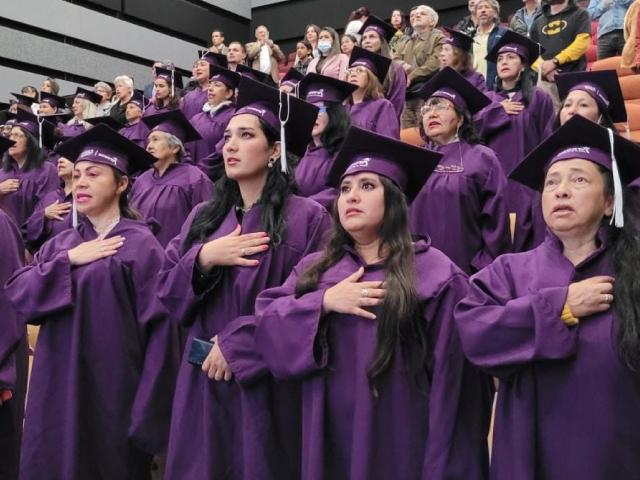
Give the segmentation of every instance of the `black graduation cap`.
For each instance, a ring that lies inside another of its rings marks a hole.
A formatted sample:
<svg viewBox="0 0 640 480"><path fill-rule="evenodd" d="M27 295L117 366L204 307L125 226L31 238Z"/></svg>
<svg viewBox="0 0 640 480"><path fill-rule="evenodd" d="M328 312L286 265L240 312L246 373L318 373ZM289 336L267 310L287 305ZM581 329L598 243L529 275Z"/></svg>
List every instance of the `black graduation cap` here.
<svg viewBox="0 0 640 480"><path fill-rule="evenodd" d="M356 85L331 77L315 73L308 73L298 85L299 93L299 97L311 103L319 103L332 102L341 103L347 98L357 89Z"/></svg>
<svg viewBox="0 0 640 480"><path fill-rule="evenodd" d="M555 80L558 90L559 96L563 101L572 90L581 90L586 92L597 102L601 109L610 113L613 122L623 122L627 121L627 114L623 95L617 74L615 70L602 70L600 71L593 71L562 73L557 75Z"/></svg>
<svg viewBox="0 0 640 480"><path fill-rule="evenodd" d="M472 37L456 30L449 28L445 26L441 28L447 33L447 43L464 51L468 52L472 52L474 40Z"/></svg>
<svg viewBox="0 0 640 480"><path fill-rule="evenodd" d="M46 92L41 92L40 97L40 103L47 103L52 107L56 109L62 109L66 108L66 101L64 97L63 97Z"/></svg>
<svg viewBox="0 0 640 480"><path fill-rule="evenodd" d="M298 85L305 77L305 75L295 68L291 67L280 80L280 86L284 85L288 85L295 89Z"/></svg>
<svg viewBox="0 0 640 480"><path fill-rule="evenodd" d="M55 125L44 118L46 117L39 117L29 111L23 110L18 110L15 121L15 126L19 126L27 131L37 139L41 139L41 144L47 147L52 147L55 142L54 133Z"/></svg>
<svg viewBox="0 0 640 480"><path fill-rule="evenodd" d="M381 19L371 14L364 23L361 28L358 32L359 35L363 35L366 31L370 30L374 30L380 37L385 39L388 43L392 39L396 32L395 27Z"/></svg>
<svg viewBox="0 0 640 480"><path fill-rule="evenodd" d="M224 84L229 88L236 89L241 77L239 73L235 72L223 67L211 65L210 68L211 73L210 82L214 81L218 81Z"/></svg>
<svg viewBox="0 0 640 480"><path fill-rule="evenodd" d="M328 177L328 184L338 188L344 176L362 172L372 172L386 177L393 181L404 192L410 201L414 199L438 164L443 155L427 149L411 145L389 137L351 126L335 159Z"/></svg>
<svg viewBox="0 0 640 480"><path fill-rule="evenodd" d="M183 89L183 83L181 74L174 69L169 69L162 67L155 67L156 74L156 78L161 78L168 82L171 85L178 89Z"/></svg>
<svg viewBox="0 0 640 480"><path fill-rule="evenodd" d="M137 105L141 110L144 110L145 106L145 100L144 93L143 91L135 88L131 97L127 103L133 103Z"/></svg>
<svg viewBox="0 0 640 480"><path fill-rule="evenodd" d="M488 97L452 68L445 67L430 79L423 87L419 93L420 97L426 100L432 97L444 98L450 101L460 110L467 110L473 115L491 103L491 101Z"/></svg>
<svg viewBox="0 0 640 480"><path fill-rule="evenodd" d="M12 146L16 143L15 142L5 137L1 136L0 137L0 157Z"/></svg>
<svg viewBox="0 0 640 480"><path fill-rule="evenodd" d="M125 126L114 118L108 115L105 116L102 116L85 119L85 121L95 126L99 124L104 124L108 126L117 131Z"/></svg>
<svg viewBox="0 0 640 480"><path fill-rule="evenodd" d="M180 109L176 109L144 117L141 119L151 131L161 131L175 136L184 143L199 140L203 138L184 115Z"/></svg>
<svg viewBox="0 0 640 480"><path fill-rule="evenodd" d="M611 148L609 131L579 115L574 115L562 126L531 151L511 173L509 178L537 190L542 190L546 173L551 165L557 161L578 158L592 161L610 171L612 170ZM617 134L613 134L613 148L622 183L626 185L632 182L640 176L640 147L632 142Z"/></svg>
<svg viewBox="0 0 640 480"><path fill-rule="evenodd" d="M9 110L2 110L4 111L0 111L0 123L1 125L5 125L10 121L14 121L17 115L16 113L8 111Z"/></svg>
<svg viewBox="0 0 640 480"><path fill-rule="evenodd" d="M15 93L11 93L17 100L18 105L23 105L29 107L36 102L36 99L22 94Z"/></svg>
<svg viewBox="0 0 640 480"><path fill-rule="evenodd" d="M75 163L79 161L89 161L106 165L116 169L126 175L132 175L148 168L158 160L145 150L104 124L99 124L83 133L62 143L54 151Z"/></svg>
<svg viewBox="0 0 640 480"><path fill-rule="evenodd" d="M546 50L538 44L527 37L514 32L508 29L484 58L491 62L497 62L498 55L509 51L520 55L529 66L536 61L538 57Z"/></svg>
<svg viewBox="0 0 640 480"><path fill-rule="evenodd" d="M236 67L236 73L238 73L244 77L247 77L253 80L264 84L270 86L275 86L273 79L270 74L267 74L249 67L245 65L239 64Z"/></svg>
<svg viewBox="0 0 640 480"><path fill-rule="evenodd" d="M199 50L200 59L205 61L211 65L219 66L227 69L228 63L226 55L221 54L209 51L210 50Z"/></svg>
<svg viewBox="0 0 640 480"><path fill-rule="evenodd" d="M64 111L66 112L57 112L53 114L49 115L40 115L41 118L44 118L53 123L63 122L67 121L73 117L73 113L69 111Z"/></svg>
<svg viewBox="0 0 640 480"><path fill-rule="evenodd" d="M242 114L251 114L263 120L274 132L279 134L281 121L286 120L285 127L285 149L298 156L303 155L312 138L311 133L318 115L318 107L279 90L265 85L243 76L239 82L235 116Z"/></svg>
<svg viewBox="0 0 640 480"><path fill-rule="evenodd" d="M82 87L77 87L76 93L73 98L81 98L86 99L93 103L97 105L102 102L102 96L96 92L86 89Z"/></svg>
<svg viewBox="0 0 640 480"><path fill-rule="evenodd" d="M349 63L349 67L364 66L367 68L377 77L381 84L383 83L391 63L391 59L374 53L360 47L354 46L351 55Z"/></svg>

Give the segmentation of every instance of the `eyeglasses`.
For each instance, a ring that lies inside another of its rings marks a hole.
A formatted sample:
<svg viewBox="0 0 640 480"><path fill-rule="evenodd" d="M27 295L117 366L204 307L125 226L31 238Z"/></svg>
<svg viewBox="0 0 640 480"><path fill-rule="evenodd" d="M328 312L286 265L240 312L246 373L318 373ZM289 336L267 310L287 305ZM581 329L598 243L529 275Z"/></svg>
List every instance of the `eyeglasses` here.
<svg viewBox="0 0 640 480"><path fill-rule="evenodd" d="M9 138L12 139L25 139L26 137L27 136L22 133L16 133L12 132L9 134Z"/></svg>
<svg viewBox="0 0 640 480"><path fill-rule="evenodd" d="M440 103L437 104L425 105L421 107L421 115L426 115L434 111L438 113L441 113L451 108L449 105L448 105Z"/></svg>
<svg viewBox="0 0 640 480"><path fill-rule="evenodd" d="M349 75L352 73L360 74L365 73L366 73L367 69L364 67L359 66L357 67L349 68L346 70L346 74Z"/></svg>

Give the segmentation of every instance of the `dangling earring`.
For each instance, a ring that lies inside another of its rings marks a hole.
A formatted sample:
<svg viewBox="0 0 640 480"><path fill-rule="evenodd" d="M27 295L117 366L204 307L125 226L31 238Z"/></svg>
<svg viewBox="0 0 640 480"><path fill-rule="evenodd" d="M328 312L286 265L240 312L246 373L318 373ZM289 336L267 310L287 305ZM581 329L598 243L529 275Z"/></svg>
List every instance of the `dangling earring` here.
<svg viewBox="0 0 640 480"><path fill-rule="evenodd" d="M268 168L273 168L274 165L277 159L275 158L270 158L268 162Z"/></svg>

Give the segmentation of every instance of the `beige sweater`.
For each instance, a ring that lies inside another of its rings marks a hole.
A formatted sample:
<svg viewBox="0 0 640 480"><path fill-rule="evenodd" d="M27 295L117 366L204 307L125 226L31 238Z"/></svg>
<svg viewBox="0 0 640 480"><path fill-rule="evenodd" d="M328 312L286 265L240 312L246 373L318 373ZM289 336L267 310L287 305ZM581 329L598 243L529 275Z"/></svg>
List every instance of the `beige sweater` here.
<svg viewBox="0 0 640 480"><path fill-rule="evenodd" d="M640 0L636 0L629 8L626 14L624 24L624 29L625 45L622 54L621 66L627 68L640 68Z"/></svg>

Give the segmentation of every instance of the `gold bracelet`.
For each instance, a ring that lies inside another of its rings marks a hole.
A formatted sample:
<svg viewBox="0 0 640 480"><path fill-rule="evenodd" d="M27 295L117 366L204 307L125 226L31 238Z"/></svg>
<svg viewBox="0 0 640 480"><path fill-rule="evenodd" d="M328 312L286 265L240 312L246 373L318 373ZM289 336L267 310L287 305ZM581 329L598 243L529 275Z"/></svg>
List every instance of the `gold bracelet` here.
<svg viewBox="0 0 640 480"><path fill-rule="evenodd" d="M562 311L561 315L561 319L565 325L570 326L574 326L578 324L579 323L579 319L572 314L570 307L566 304L565 304Z"/></svg>

